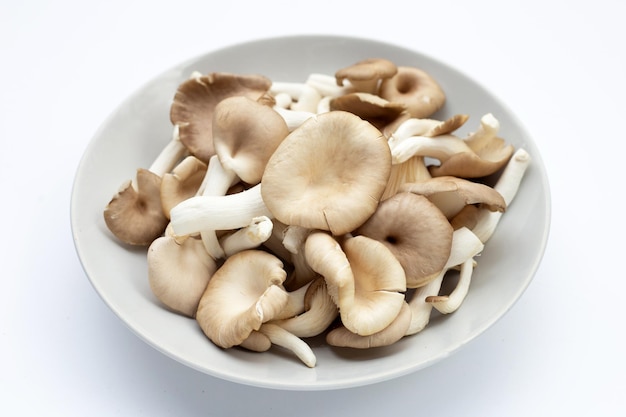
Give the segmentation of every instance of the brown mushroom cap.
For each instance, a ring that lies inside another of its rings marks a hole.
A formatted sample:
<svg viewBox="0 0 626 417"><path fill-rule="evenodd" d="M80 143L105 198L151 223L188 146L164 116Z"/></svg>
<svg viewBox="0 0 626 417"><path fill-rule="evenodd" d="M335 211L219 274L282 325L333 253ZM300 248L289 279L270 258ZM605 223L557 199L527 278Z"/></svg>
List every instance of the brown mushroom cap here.
<svg viewBox="0 0 626 417"><path fill-rule="evenodd" d="M206 336L218 346L226 348L241 344L255 330L259 330L262 324L275 318L288 302L288 293L281 287L286 275L281 261L270 253L258 250L246 250L230 256L219 269L213 274L200 301L196 315L196 319Z"/></svg>
<svg viewBox="0 0 626 417"><path fill-rule="evenodd" d="M180 84L175 94L170 111L170 119L173 124L179 126L180 141L188 148L189 152L208 164L210 157L215 154L212 137L212 116L214 108L219 102L225 98L233 96L246 96L256 101L267 92L271 86L271 80L261 75L243 75L220 72L214 72L196 78L192 78Z"/></svg>
<svg viewBox="0 0 626 417"><path fill-rule="evenodd" d="M207 165L193 155L187 157L182 161L169 173L164 174L162 178L160 192L162 205L164 214L169 218L169 213L172 208L182 201L197 194L207 171Z"/></svg>
<svg viewBox="0 0 626 417"><path fill-rule="evenodd" d="M378 58L365 59L354 64L336 71L335 76L337 85L344 86L344 80L348 80L353 85L357 91L375 93L377 89L379 81L391 77L396 74L397 70L395 63L386 59Z"/></svg>
<svg viewBox="0 0 626 417"><path fill-rule="evenodd" d="M268 162L261 183L261 190L264 202L271 213L282 223L330 231L336 235L347 233L359 226L375 211L387 183L391 167L391 157L386 138L374 126L351 113L342 111L331 111L311 118L287 136L278 147Z"/></svg>
<svg viewBox="0 0 626 417"><path fill-rule="evenodd" d="M382 202L368 221L356 230L354 234L366 236L381 242L394 254L404 269L408 288L417 288L437 276L444 267L448 259L452 245L453 230L448 220L438 208L425 197L415 194L405 192L397 194Z"/></svg>
<svg viewBox="0 0 626 417"><path fill-rule="evenodd" d="M379 94L382 98L392 102L396 102L404 104L413 118L426 118L432 115L444 105L446 97L444 92L436 80L429 74L421 69L415 67L399 66L397 72L393 77L383 80L380 87Z"/></svg>
<svg viewBox="0 0 626 417"><path fill-rule="evenodd" d="M506 203L502 195L493 188L481 183L470 181L466 179L450 176L442 176L428 179L412 183L405 183L399 187L399 192L409 192L425 196L439 208L448 219L451 219L459 213L465 206L469 205L478 204L491 211L505 212L506 207Z"/></svg>
<svg viewBox="0 0 626 417"><path fill-rule="evenodd" d="M331 99L329 105L330 110L341 110L350 112L355 114L363 119L368 121L381 131L388 125L396 120L402 113L405 109L405 105L398 103L390 102L374 94L358 92L348 94Z"/></svg>
<svg viewBox="0 0 626 417"><path fill-rule="evenodd" d="M173 236L164 236L155 239L148 249L147 258L149 283L152 291L158 299L171 309L190 317L194 317L201 297L211 277L217 268L215 261L207 254L201 241L194 238L185 239L182 243L178 243Z"/></svg>
<svg viewBox="0 0 626 417"><path fill-rule="evenodd" d="M160 198L161 177L148 170L139 168L136 175L136 190L133 186L132 181L125 183L111 200L105 208L103 213L106 225L117 238L130 245L147 246L155 239L163 234L168 224L168 220L163 211Z"/></svg>
<svg viewBox="0 0 626 417"><path fill-rule="evenodd" d="M223 167L232 170L243 182L254 185L260 182L267 162L277 147L289 133L287 125L282 117L270 107L250 98L242 96L233 96L223 100L215 106L213 117L213 139L215 151Z"/></svg>

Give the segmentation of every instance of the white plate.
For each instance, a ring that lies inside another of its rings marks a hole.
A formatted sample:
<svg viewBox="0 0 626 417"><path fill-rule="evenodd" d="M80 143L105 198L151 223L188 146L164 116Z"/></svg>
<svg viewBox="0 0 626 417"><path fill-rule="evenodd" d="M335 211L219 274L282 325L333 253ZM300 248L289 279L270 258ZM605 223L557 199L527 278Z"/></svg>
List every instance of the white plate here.
<svg viewBox="0 0 626 417"><path fill-rule="evenodd" d="M358 386L386 380L419 370L447 357L481 334L507 312L522 294L531 281L544 253L550 224L550 201L548 181L538 148L515 115L493 95L460 72L417 52L371 40L329 36L297 36L255 41L215 51L180 64L145 85L121 104L102 125L87 148L76 175L71 204L71 220L76 249L86 273L98 294L123 322L145 341L168 356L202 372L230 381L256 386L292 390L323 390ZM440 82L448 97L446 106L434 117L441 118L458 113L469 114L468 129L476 128L483 114L493 113L501 123L501 136L517 147L524 147L533 158L517 196L485 248L473 276L470 292L460 309L453 314L435 318L423 332L404 339L392 346L364 351L335 349L316 342L314 347L318 365L310 370L292 355L276 349L263 353L253 353L238 349L222 350L213 345L202 333L194 320L171 313L159 305L148 286L145 248L128 248L119 243L108 231L103 220L103 209L122 182L134 176L136 168L148 166L171 137L172 127L169 120L169 107L177 86L194 71L211 72L259 73L277 81L304 81L311 72L333 74L339 68L369 57L385 57L400 65L417 66L429 72Z"/></svg>

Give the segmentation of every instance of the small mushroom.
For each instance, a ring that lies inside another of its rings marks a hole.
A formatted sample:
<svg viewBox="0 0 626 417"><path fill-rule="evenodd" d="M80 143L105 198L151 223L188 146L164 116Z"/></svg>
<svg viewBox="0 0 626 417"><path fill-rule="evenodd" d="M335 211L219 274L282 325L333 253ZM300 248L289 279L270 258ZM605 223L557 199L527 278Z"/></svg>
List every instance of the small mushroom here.
<svg viewBox="0 0 626 417"><path fill-rule="evenodd" d="M309 345L301 339L278 325L270 323L265 323L260 328L259 332L265 335L271 342L273 344L287 349L294 353L305 365L311 368L315 367L317 359L313 351Z"/></svg>
<svg viewBox="0 0 626 417"><path fill-rule="evenodd" d="M267 216L260 216L252 219L249 225L227 234L219 238L219 242L224 252L224 256L228 257L234 254L244 250L257 248L265 242L272 235L273 223Z"/></svg>
<svg viewBox="0 0 626 417"><path fill-rule="evenodd" d="M507 205L511 204L517 194L521 182L532 160L528 152L521 148L516 151L507 164L499 178L494 186L494 190L501 194L504 200ZM484 244L491 237L503 214L503 212L493 211L483 208L476 208L476 213L473 225L472 230L480 239Z"/></svg>
<svg viewBox="0 0 626 417"><path fill-rule="evenodd" d="M278 315L288 302L288 293L281 287L286 275L281 261L269 253L258 250L246 250L227 258L220 268L213 274L200 300L196 315L196 320L207 337L218 346L225 348L240 345L254 331L260 329L262 324L271 320Z"/></svg>
<svg viewBox="0 0 626 417"><path fill-rule="evenodd" d="M218 267L215 262L206 252L201 241L194 238L187 239L180 243L171 236L163 236L154 240L149 247L147 252L148 278L150 287L155 296L168 307L189 317L194 317L201 297L210 279Z"/></svg>
<svg viewBox="0 0 626 417"><path fill-rule="evenodd" d="M438 295L445 275L449 270L465 263L466 261L471 260L483 250L484 245L476 235L470 230L464 227L454 231L453 238L452 247L449 258L444 268L437 277L415 291L407 301L411 309L412 314L411 319L411 323L405 335L410 335L415 334L423 330L429 322L433 305L427 301L427 298L434 295Z"/></svg>
<svg viewBox="0 0 626 417"><path fill-rule="evenodd" d="M374 94L378 92L380 82L393 76L397 73L397 68L394 62L381 58L370 58L358 62L352 65L339 69L335 74L336 82L338 86L344 86L346 80L356 91Z"/></svg>
<svg viewBox="0 0 626 417"><path fill-rule="evenodd" d="M379 95L388 101L400 103L406 106L408 112L415 118L426 118L431 116L443 106L447 97L437 81L429 74L425 71L419 68L407 66L398 66L396 74L388 79L383 80L380 86Z"/></svg>
<svg viewBox="0 0 626 417"><path fill-rule="evenodd" d="M390 251L382 243L364 236L348 237L342 240L341 246L335 238L324 232L314 232L308 236L305 246L306 257L312 268L324 277L331 297L339 309L342 324L350 331L362 336L367 336L378 332L391 324L398 315L404 302L404 293L406 289L406 279L402 266Z"/></svg>
<svg viewBox="0 0 626 417"><path fill-rule="evenodd" d="M323 277L319 276L305 286L306 290L304 300L304 312L285 319L272 321L272 323L278 325L293 334L299 337L313 337L323 333L338 316L338 309L329 294L326 283Z"/></svg>
<svg viewBox="0 0 626 417"><path fill-rule="evenodd" d="M453 229L449 222L442 212L431 202L426 197L415 194L403 192L397 194L382 202L374 214L360 227L354 233L358 235L362 235L378 241L392 252L401 265L406 276L406 287L411 288L416 288L424 285L436 277L443 269L449 257L452 245L453 235Z"/></svg>
<svg viewBox="0 0 626 417"><path fill-rule="evenodd" d="M169 220L169 213L172 207L185 200L197 194L199 190L207 171L207 165L194 156L189 155L168 173L164 174L161 181L160 193L162 208L165 215Z"/></svg>
<svg viewBox="0 0 626 417"><path fill-rule="evenodd" d="M385 139L377 128L352 113L341 111L332 111L310 118L286 137L273 154L266 167L261 184L262 197L273 216L284 224L331 231L334 235L340 235L351 231L362 224L375 210L386 185L391 167L390 151Z"/></svg>
<svg viewBox="0 0 626 417"><path fill-rule="evenodd" d="M377 128L381 130L398 118L405 109L403 104L388 101L374 94L359 92L355 92L331 99L329 103L329 111L341 110L350 112L373 124Z"/></svg>
<svg viewBox="0 0 626 417"><path fill-rule="evenodd" d="M224 72L215 72L204 75L193 77L180 84L175 94L170 110L170 119L172 124L179 127L180 137L181 142L186 146L190 153L199 158L203 162L208 164L211 156L215 154L212 137L212 116L215 106L225 98L233 96L245 96L256 100L268 91L271 86L272 81L263 76L254 74L248 75L233 74Z"/></svg>
<svg viewBox="0 0 626 417"><path fill-rule="evenodd" d="M161 202L160 192L162 176L174 168L186 154L186 150L179 139L178 130L174 129L172 138L159 154L148 169L139 168L134 179L125 181L106 206L103 212L105 223L110 231L120 240L126 244L140 246L148 246L151 242L162 234L167 226L168 220L164 212Z"/></svg>
<svg viewBox="0 0 626 417"><path fill-rule="evenodd" d="M408 192L418 194L426 197L438 207L443 213L447 219L451 219L455 216L466 206L475 204L480 205L490 211L504 212L506 208L506 202L500 193L493 188L481 183L471 181L461 178L450 176L443 176L412 183L406 183L399 187L399 192Z"/></svg>
<svg viewBox="0 0 626 417"><path fill-rule="evenodd" d="M457 310L461 305L468 293L471 282L472 273L476 262L472 259L468 259L460 265L460 275L457 284L450 294L444 295L427 296L425 301L431 305L442 314L449 314Z"/></svg>

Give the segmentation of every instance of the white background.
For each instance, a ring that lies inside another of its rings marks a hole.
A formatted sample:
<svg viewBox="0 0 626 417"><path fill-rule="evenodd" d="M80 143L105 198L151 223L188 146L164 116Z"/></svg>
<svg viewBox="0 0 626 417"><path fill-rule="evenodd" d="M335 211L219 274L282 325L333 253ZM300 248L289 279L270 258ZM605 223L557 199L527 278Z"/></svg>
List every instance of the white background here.
<svg viewBox="0 0 626 417"><path fill-rule="evenodd" d="M0 213L2 217L0 311L0 415L57 416L265 416L406 415L469 416L626 415L625 256L623 206L625 170L626 56L624 52L626 5L622 0L570 1L448 1L412 2L387 0L383 2L191 1L162 2L129 0L98 2L60 1L13 1L0 4ZM451 357L417 373L375 385L330 392L284 392L238 385L201 374L159 353L132 333L103 303L85 276L73 247L69 216L71 186L80 158L97 128L120 102L154 76L180 62L215 49L255 38L295 34L334 34L373 38L415 49L458 68L494 92L519 116L540 147L551 184L553 213L550 239L542 264L524 296L495 326Z"/></svg>

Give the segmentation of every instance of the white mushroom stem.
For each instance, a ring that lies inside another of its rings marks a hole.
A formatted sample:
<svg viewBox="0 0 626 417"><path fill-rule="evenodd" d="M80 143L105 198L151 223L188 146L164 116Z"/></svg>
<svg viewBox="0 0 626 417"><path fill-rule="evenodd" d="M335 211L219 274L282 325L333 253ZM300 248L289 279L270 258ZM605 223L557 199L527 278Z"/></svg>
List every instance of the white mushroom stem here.
<svg viewBox="0 0 626 417"><path fill-rule="evenodd" d="M270 89L270 93L274 95L281 93L285 93L292 97L292 103L290 108L295 111L315 112L317 108L318 103L322 97L320 93L313 87L305 83L278 82L274 82Z"/></svg>
<svg viewBox="0 0 626 417"><path fill-rule="evenodd" d="M313 351L309 345L301 339L286 330L275 324L266 323L261 326L259 331L268 337L272 343L292 351L305 365L311 368L315 367L316 363L316 357Z"/></svg>
<svg viewBox="0 0 626 417"><path fill-rule="evenodd" d="M414 156L420 156L429 157L441 160L446 160L456 153L467 152L474 153L474 151L466 144L464 140L453 135L442 135L437 137L417 136L412 136L394 144L391 144L392 164L398 164L404 162Z"/></svg>
<svg viewBox="0 0 626 417"><path fill-rule="evenodd" d="M315 116L317 114L315 112L303 111L298 111L274 106L273 109L281 115L285 121L290 132L294 130L307 120L310 118Z"/></svg>
<svg viewBox="0 0 626 417"><path fill-rule="evenodd" d="M292 103L292 98L289 94L282 92L284 93L278 93L273 96L275 101L275 102L274 106L277 107L285 109L289 109Z"/></svg>
<svg viewBox="0 0 626 417"><path fill-rule="evenodd" d="M305 227L294 225L290 225L285 228L283 235L283 245L291 254L296 254L302 251L307 237L311 233L311 229Z"/></svg>
<svg viewBox="0 0 626 417"><path fill-rule="evenodd" d="M176 124L173 129L172 138L165 146L157 156L148 169L151 172L160 177L169 172L187 155L188 151L184 144L179 140L178 127ZM136 178L133 178L131 182L133 189L137 190Z"/></svg>
<svg viewBox="0 0 626 417"><path fill-rule="evenodd" d="M500 122L490 113L486 113L481 119L479 128L475 132L470 134L465 140L471 146L476 149L481 148L484 143L492 140L497 135L500 128Z"/></svg>
<svg viewBox="0 0 626 417"><path fill-rule="evenodd" d="M500 193L504 199L508 208L515 197L517 193L522 180L531 162L531 158L528 152L521 147L513 155L507 164L500 177L493 188ZM480 209L477 222L472 230L484 244L491 237L504 213L500 212L492 212L486 209Z"/></svg>
<svg viewBox="0 0 626 417"><path fill-rule="evenodd" d="M449 295L439 296L428 296L425 301L429 303L442 314L449 314L455 311L460 307L468 293L475 264L474 260L470 258L461 264L459 279L453 291Z"/></svg>
<svg viewBox="0 0 626 417"><path fill-rule="evenodd" d="M454 231L451 252L448 260L444 268L434 280L416 290L411 298L408 302L412 312L412 319L406 335L411 335L419 332L425 328L429 321L433 306L426 301L426 297L438 295L445 275L450 269L462 264L469 260L471 260L483 250L484 245L473 232L464 227Z"/></svg>
<svg viewBox="0 0 626 417"><path fill-rule="evenodd" d="M222 165L217 155L213 155L210 159L207 167L207 171L199 190L199 195L208 196L224 196L227 192L228 188L238 179L234 171L226 168ZM219 259L226 256L225 252L220 243L216 235L216 231L212 229L207 229L200 231L202 241L209 255L215 259Z"/></svg>
<svg viewBox="0 0 626 417"><path fill-rule="evenodd" d="M337 85L336 79L334 75L331 75L319 73L311 73L306 80L306 84L313 87L324 97L331 97L329 98L338 97L349 93L354 90L348 80L344 80L344 85L342 86Z"/></svg>
<svg viewBox="0 0 626 417"><path fill-rule="evenodd" d="M226 257L230 256L243 250L256 248L265 242L272 235L273 224L270 218L265 216L262 216L253 218L250 224L238 230L219 239L219 243Z"/></svg>
<svg viewBox="0 0 626 417"><path fill-rule="evenodd" d="M413 136L423 136L441 123L440 121L431 119L409 118L398 125L390 137L389 142L392 147Z"/></svg>
<svg viewBox="0 0 626 417"><path fill-rule="evenodd" d="M317 114L320 114L325 113L330 111L330 103L333 97L329 96L324 96L319 102L317 108Z"/></svg>
<svg viewBox="0 0 626 417"><path fill-rule="evenodd" d="M253 218L261 216L274 217L267 208L261 196L261 184L257 184L248 190L233 194L218 196L195 196L183 201L173 208L170 213L170 220L173 233L177 236L183 236L198 233L204 230L232 230L247 226Z"/></svg>

